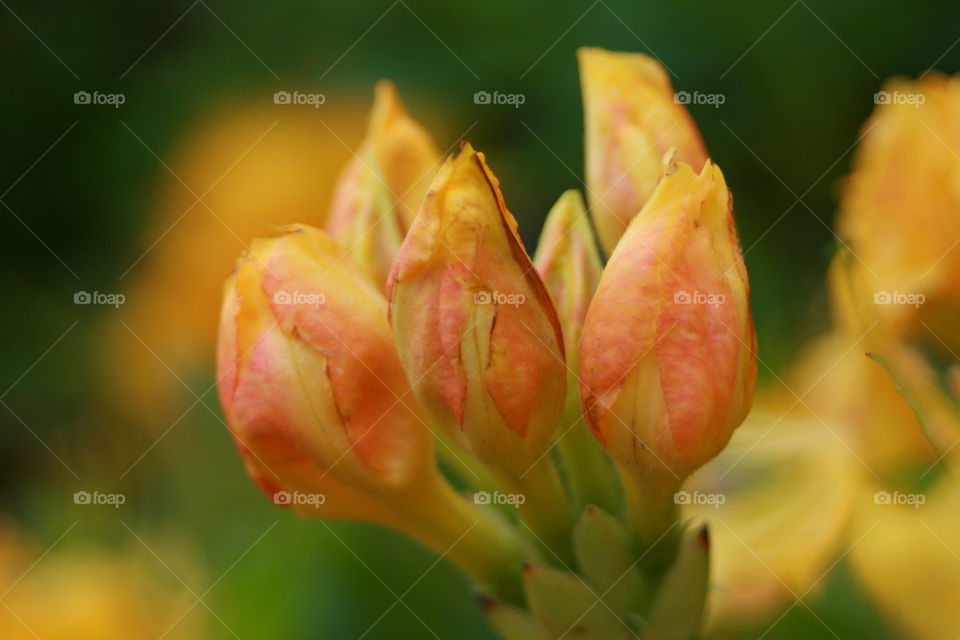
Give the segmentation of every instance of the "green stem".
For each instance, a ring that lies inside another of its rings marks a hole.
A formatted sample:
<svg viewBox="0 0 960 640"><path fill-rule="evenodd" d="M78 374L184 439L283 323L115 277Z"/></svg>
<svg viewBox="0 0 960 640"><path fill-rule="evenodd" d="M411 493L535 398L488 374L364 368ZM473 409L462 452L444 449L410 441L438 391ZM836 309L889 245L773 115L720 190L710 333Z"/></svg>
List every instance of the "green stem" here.
<svg viewBox="0 0 960 640"><path fill-rule="evenodd" d="M489 591L507 602L518 603L523 602L521 570L525 559L517 538L507 527L483 514L466 501L444 480L438 476L435 481L428 482L411 497L395 504L396 511L404 517L404 531L452 561Z"/></svg>
<svg viewBox="0 0 960 640"><path fill-rule="evenodd" d="M550 563L571 566L574 559L570 534L574 523L571 507L558 472L551 458L546 455L518 479L502 477L504 486L524 496L524 502L518 508L521 520L528 526L541 546L547 550L543 557Z"/></svg>
<svg viewBox="0 0 960 640"><path fill-rule="evenodd" d="M500 484L493 474L471 454L455 443L443 433L442 429L434 429L434 433L437 443L436 451L447 467L451 469L463 483L474 489L492 492L500 489Z"/></svg>
<svg viewBox="0 0 960 640"><path fill-rule="evenodd" d="M644 555L639 567L646 572L656 576L661 575L671 564L676 553L680 530L678 524L680 512L674 498L681 485L681 479L668 474L642 474L623 467L619 467L624 493L628 522L637 542L639 554Z"/></svg>

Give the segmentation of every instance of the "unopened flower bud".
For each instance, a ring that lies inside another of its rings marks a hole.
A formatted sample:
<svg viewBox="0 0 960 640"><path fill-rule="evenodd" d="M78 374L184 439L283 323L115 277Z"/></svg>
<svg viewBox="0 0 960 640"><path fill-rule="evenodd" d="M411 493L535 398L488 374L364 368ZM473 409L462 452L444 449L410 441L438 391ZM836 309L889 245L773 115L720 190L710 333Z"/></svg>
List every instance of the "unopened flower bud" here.
<svg viewBox="0 0 960 640"><path fill-rule="evenodd" d="M603 248L609 256L632 219L636 216L653 192L660 176L660 160L670 148L676 148L677 159L692 165L698 172L708 157L702 139L679 94L675 94L666 71L656 60L640 53L623 53L594 48L582 48L578 51L585 113L586 177L590 207Z"/></svg>
<svg viewBox="0 0 960 640"><path fill-rule="evenodd" d="M591 503L616 511L616 493L606 456L582 423L582 412L577 374L581 331L590 301L600 281L602 265L594 234L580 193L574 189L563 194L549 212L540 236L534 262L554 303L562 327L568 372L568 381L564 412L557 431L556 446L572 488L581 506Z"/></svg>
<svg viewBox="0 0 960 640"><path fill-rule="evenodd" d="M382 80L376 87L374 104L366 137L357 153L341 174L327 222L326 228L382 292L393 259L422 201L439 161L439 154L429 134L407 114L393 84Z"/></svg>
<svg viewBox="0 0 960 640"><path fill-rule="evenodd" d="M417 396L433 423L483 462L512 478L523 476L545 454L563 407L566 373L561 329L553 305L519 238L516 221L504 204L498 181L486 166L483 156L467 144L438 173L393 266L388 285L391 319L403 364Z"/></svg>
<svg viewBox="0 0 960 640"><path fill-rule="evenodd" d="M649 201L631 224L608 263L587 314L580 349L581 390L587 424L614 460L635 476L677 483L722 450L750 409L756 375L755 332L748 304L748 283L732 216L732 201L720 169L708 161L699 175L687 164L666 161L666 173Z"/></svg>
<svg viewBox="0 0 960 640"><path fill-rule="evenodd" d="M415 483L432 468L430 434L416 410L386 322L386 300L348 262L339 259L343 250L324 233L307 226L292 227L280 237L255 240L229 283L222 315L218 358L220 397L228 423L237 440L265 467L306 466L345 484L375 493L399 491Z"/></svg>

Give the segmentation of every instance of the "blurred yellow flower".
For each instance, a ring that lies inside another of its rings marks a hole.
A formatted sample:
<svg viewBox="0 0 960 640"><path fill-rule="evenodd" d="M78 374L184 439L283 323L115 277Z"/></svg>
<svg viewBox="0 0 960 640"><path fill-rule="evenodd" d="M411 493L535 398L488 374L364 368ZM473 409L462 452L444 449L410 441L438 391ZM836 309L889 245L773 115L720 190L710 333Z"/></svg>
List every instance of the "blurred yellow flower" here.
<svg viewBox="0 0 960 640"><path fill-rule="evenodd" d="M205 637L205 613L202 607L193 607L196 600L185 587L163 569L156 570L156 565L141 564L141 557L133 553L107 551L85 547L57 548L46 554L23 541L8 527L0 533L0 584L4 593L0 610L0 638L8 640L128 640L163 636L172 640L195 640Z"/></svg>
<svg viewBox="0 0 960 640"><path fill-rule="evenodd" d="M363 132L365 101L346 95L336 104L324 105L322 113L313 108L268 103L267 107L251 104L216 111L201 120L165 160L172 175L163 175L138 254L129 256L129 273L120 274L127 301L119 313L128 330L113 315L105 320L103 366L110 403L128 412L139 423L165 428L180 410L176 402L186 392L164 363L182 377L211 366L222 282L233 266L235 258L253 237L270 234L273 226L296 220L321 224L332 196L335 175L351 155L346 144L356 144Z"/></svg>

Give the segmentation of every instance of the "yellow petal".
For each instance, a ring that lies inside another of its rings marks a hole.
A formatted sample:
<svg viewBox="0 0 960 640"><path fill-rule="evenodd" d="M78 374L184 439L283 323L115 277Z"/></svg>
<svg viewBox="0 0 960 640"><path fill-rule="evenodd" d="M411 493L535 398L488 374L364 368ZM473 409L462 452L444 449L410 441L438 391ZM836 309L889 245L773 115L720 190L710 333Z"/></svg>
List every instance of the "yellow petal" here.
<svg viewBox="0 0 960 640"><path fill-rule="evenodd" d="M960 609L957 605L960 585L960 512L957 508L960 497L960 485L953 479L945 476L933 490L920 494L905 492L898 494L883 488L880 494L863 493L859 505L858 515L849 535L852 547L849 556L860 582L876 601L887 616L912 638L934 640L960 637ZM915 497L923 496L923 504Z"/></svg>
<svg viewBox="0 0 960 640"><path fill-rule="evenodd" d="M863 305L874 319L879 319L895 338L930 337L926 324L955 351L960 347L960 280L955 276L960 270L960 216L956 215L960 207L960 78L931 73L916 81L893 79L877 95L878 106L864 127L864 136L855 157L854 170L845 183L837 223L839 233L849 245L855 257L849 264L857 273L854 277L862 282Z"/></svg>
<svg viewBox="0 0 960 640"><path fill-rule="evenodd" d="M684 505L684 516L706 519L711 525L711 592L709 598L709 626L716 629L745 627L770 617L795 600L791 592L803 595L823 575L840 551L845 524L860 486L858 462L829 429L841 430L836 424L825 425L815 417L799 410L788 414L760 399L761 406L754 410L721 454L691 477L676 500Z"/></svg>

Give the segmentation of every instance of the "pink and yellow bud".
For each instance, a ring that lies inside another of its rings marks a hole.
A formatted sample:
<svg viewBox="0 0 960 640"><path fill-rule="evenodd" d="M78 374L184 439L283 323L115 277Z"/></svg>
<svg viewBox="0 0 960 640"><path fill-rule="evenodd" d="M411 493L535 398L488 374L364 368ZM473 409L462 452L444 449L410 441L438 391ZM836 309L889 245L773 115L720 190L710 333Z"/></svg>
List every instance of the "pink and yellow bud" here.
<svg viewBox="0 0 960 640"><path fill-rule="evenodd" d="M611 256L587 314L580 346L581 391L586 420L593 433L622 469L656 484L675 484L719 453L750 409L756 375L755 334L748 303L748 283L732 216L732 201L721 171L708 161L699 175L688 165L667 160L664 177Z"/></svg>
<svg viewBox="0 0 960 640"><path fill-rule="evenodd" d="M549 212L542 231L534 259L534 263L553 301L563 332L568 363L575 371L576 363L574 357L578 347L581 330L590 301L598 285L603 267L581 194L575 190L569 190L562 195Z"/></svg>
<svg viewBox="0 0 960 640"><path fill-rule="evenodd" d="M341 174L331 207L326 228L374 283L379 290L383 289L393 259L422 201L439 161L439 154L429 134L407 114L393 84L382 80L376 87L375 99L366 137L357 153Z"/></svg>
<svg viewBox="0 0 960 640"><path fill-rule="evenodd" d="M292 505L303 515L366 520L402 530L447 556L496 592L516 591L518 559L513 540L474 510L440 477L433 458L433 437L416 404L396 350L387 317L387 301L343 254L342 250L325 232L306 226L292 226L280 237L255 240L228 282L222 311L218 355L218 385L225 416L251 477L276 503ZM296 493L309 494L302 501Z"/></svg>
<svg viewBox="0 0 960 640"><path fill-rule="evenodd" d="M483 156L467 144L440 169L396 259L388 285L391 318L402 362L418 399L435 426L482 461L506 476L517 478L525 475L547 450L563 406L566 377L562 334L554 307L519 238L516 221L506 207L496 178L487 167Z"/></svg>
<svg viewBox="0 0 960 640"><path fill-rule="evenodd" d="M416 408L393 345L392 334L386 320L386 300L342 257L342 249L323 232L306 226L294 226L280 237L255 240L228 283L222 314L218 358L220 397L228 423L248 459L258 463L257 479L304 475L303 470L316 470L313 481L333 480L372 493L401 492L417 483L431 468L432 447L430 434Z"/></svg>
<svg viewBox="0 0 960 640"><path fill-rule="evenodd" d="M592 228L580 192L570 189L562 195L547 215L534 259L535 264L556 308L563 334L568 373L564 413L557 430L556 447L575 495L581 505L591 503L615 512L616 496L606 456L582 423L582 412L577 374L579 359L579 345L582 327L590 302L599 283L603 267Z"/></svg>
<svg viewBox="0 0 960 640"><path fill-rule="evenodd" d="M699 132L681 100L677 99L666 71L656 60L640 53L619 53L596 48L581 48L578 52L585 113L586 173L589 204L601 243L607 255L611 254L619 239L654 191L660 176L660 161L669 149L676 148L677 159L700 171L708 156Z"/></svg>

